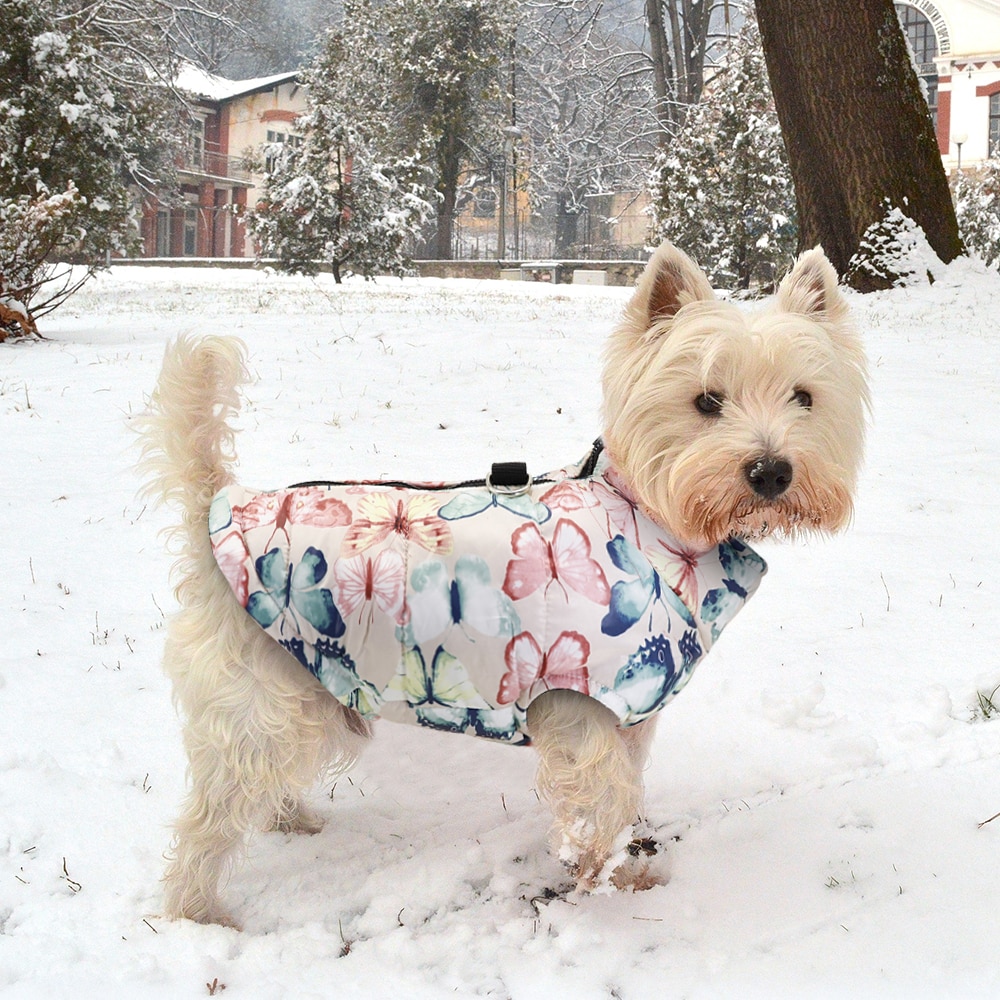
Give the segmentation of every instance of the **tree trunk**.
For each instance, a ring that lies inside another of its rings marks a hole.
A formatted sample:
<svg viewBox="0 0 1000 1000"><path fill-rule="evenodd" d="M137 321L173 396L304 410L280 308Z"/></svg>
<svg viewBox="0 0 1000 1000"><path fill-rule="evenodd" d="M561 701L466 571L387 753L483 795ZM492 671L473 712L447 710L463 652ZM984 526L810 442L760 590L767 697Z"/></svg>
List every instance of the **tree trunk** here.
<svg viewBox="0 0 1000 1000"><path fill-rule="evenodd" d="M435 255L437 260L451 260L453 255L453 240L455 209L458 197L454 186L448 186L441 191L442 197L438 205L437 224L435 239Z"/></svg>
<svg viewBox="0 0 1000 1000"><path fill-rule="evenodd" d="M798 205L801 250L820 244L842 277L867 228L885 217L888 207L898 208L923 228L932 248L945 263L964 252L931 118L914 71L892 0L754 0L774 99L786 146ZM867 292L866 277L860 276L855 286Z"/></svg>
<svg viewBox="0 0 1000 1000"><path fill-rule="evenodd" d="M673 122L670 110L668 81L672 78L673 74L662 15L661 0L645 0L645 18L650 40L656 118L661 132L664 137L670 133Z"/></svg>
<svg viewBox="0 0 1000 1000"><path fill-rule="evenodd" d="M567 257L577 252L578 236L579 210L573 208L573 202L567 193L561 192L557 198L554 255L558 258Z"/></svg>
<svg viewBox="0 0 1000 1000"><path fill-rule="evenodd" d="M436 260L450 260L453 256L453 243L454 227L462 162L462 146L461 133L463 122L460 114L456 111L447 117L443 132L437 144L437 167L438 177L437 190L441 196L438 206L435 245Z"/></svg>
<svg viewBox="0 0 1000 1000"><path fill-rule="evenodd" d="M650 56L653 72L653 84L656 114L661 133L661 141L668 141L685 119L689 106L700 101L704 76L704 66L710 20L714 5L703 0L681 0L678 7L678 0L644 0L644 21L650 40Z"/></svg>

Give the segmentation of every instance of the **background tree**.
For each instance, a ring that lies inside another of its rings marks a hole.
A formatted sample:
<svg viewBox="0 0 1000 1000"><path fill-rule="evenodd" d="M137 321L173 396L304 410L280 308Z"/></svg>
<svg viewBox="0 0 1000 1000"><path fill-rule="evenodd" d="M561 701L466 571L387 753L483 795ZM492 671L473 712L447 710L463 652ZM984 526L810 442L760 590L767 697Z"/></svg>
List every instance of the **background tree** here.
<svg viewBox="0 0 1000 1000"><path fill-rule="evenodd" d="M121 47L126 32L112 21L113 7L98 2L77 9L53 0L5 0L0 7L0 298L6 314L5 332L34 332L38 319L59 305L114 254L128 252L137 234L132 226L130 187L147 185L169 173L170 117L164 111L167 92L151 78L152 54L149 46ZM84 266L77 272L52 260L69 254ZM11 321L12 312L24 322Z"/></svg>
<svg viewBox="0 0 1000 1000"><path fill-rule="evenodd" d="M712 87L691 110L672 141L660 151L650 176L654 240L669 239L699 261L714 282L722 287L746 290L753 285L766 287L792 262L797 242L794 193L783 142L768 83L756 22L750 15L726 53Z"/></svg>
<svg viewBox="0 0 1000 1000"><path fill-rule="evenodd" d="M755 0L771 85L786 144L798 205L801 248L821 244L840 275L845 275L867 229L886 218L886 205L900 209L922 228L933 250L946 263L962 252L955 215L928 108L920 88L892 0ZM868 269L853 270L853 285L863 291L884 286Z"/></svg>
<svg viewBox="0 0 1000 1000"><path fill-rule="evenodd" d="M513 34L513 7L507 0L391 0L378 13L385 27L386 42L394 64L390 69L403 141L412 148L427 140L431 145L438 201L435 252L438 259L451 259L453 226L459 200L460 179L465 166L483 161L483 151L499 149L503 141L503 94L500 76Z"/></svg>
<svg viewBox="0 0 1000 1000"><path fill-rule="evenodd" d="M259 77L298 68L316 57L326 31L340 21L343 5L337 0L298 0L292 3L280 0L170 0L176 13L172 34L176 41L175 47L185 57L206 71L232 79Z"/></svg>
<svg viewBox="0 0 1000 1000"><path fill-rule="evenodd" d="M635 22L601 4L544 0L523 1L512 74L516 73L516 110L536 211L555 218L554 253L558 256L573 255L579 243L578 222L586 208L588 196L613 191L641 191L659 133L647 56L633 40Z"/></svg>
<svg viewBox="0 0 1000 1000"><path fill-rule="evenodd" d="M397 121L386 83L389 70L368 17L368 2L347 2L343 30L328 33L323 51L302 78L307 90L307 111L296 124L303 137L300 145L276 145L264 150L268 158L268 176L261 200L247 220L264 256L274 256L286 271L314 274L326 263L338 284L349 273L368 275L402 271L406 264L405 243L418 235L422 223L434 211L431 171L421 163L419 147L404 152L398 145Z"/></svg>
<svg viewBox="0 0 1000 1000"><path fill-rule="evenodd" d="M670 137L684 121L689 109L699 103L706 82L713 75L706 72L718 56L720 45L724 48L731 33L733 15L737 13L740 6L739 0L643 0L644 25L648 39L648 55L655 98L655 111L663 137Z"/></svg>

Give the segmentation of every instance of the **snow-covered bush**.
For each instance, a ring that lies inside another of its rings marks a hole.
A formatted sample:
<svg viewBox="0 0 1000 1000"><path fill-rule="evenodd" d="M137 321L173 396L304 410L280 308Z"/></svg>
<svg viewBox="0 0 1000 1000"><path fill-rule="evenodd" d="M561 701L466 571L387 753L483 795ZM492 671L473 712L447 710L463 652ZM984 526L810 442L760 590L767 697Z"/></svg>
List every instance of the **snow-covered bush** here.
<svg viewBox="0 0 1000 1000"><path fill-rule="evenodd" d="M760 40L754 19L750 15L731 46L724 68L710 86L705 87L701 104L692 106L678 134L657 156L650 177L654 241L669 239L704 266L714 284L737 289L767 286L789 266L796 249L797 232L794 193L783 142L770 91Z"/></svg>
<svg viewBox="0 0 1000 1000"><path fill-rule="evenodd" d="M883 218L869 227L864 234L844 276L845 283L860 291L866 292L927 283L935 281L935 272L942 264L930 246L922 228L901 209L886 202L886 210Z"/></svg>
<svg viewBox="0 0 1000 1000"><path fill-rule="evenodd" d="M1000 266L1000 163L994 160L987 160L983 166L971 171L958 172L952 178L952 193L961 237L968 251L978 256L988 265L994 267Z"/></svg>
<svg viewBox="0 0 1000 1000"><path fill-rule="evenodd" d="M71 181L66 191L48 196L8 198L0 198L0 260L3 270L0 274L0 342L12 334L37 335L37 319L42 310L29 308L39 291L55 279L56 266L46 263L51 253L75 231L67 225L79 209L80 195ZM74 284L71 272L65 268L60 289L66 293ZM85 233L77 228L74 234L81 238Z"/></svg>

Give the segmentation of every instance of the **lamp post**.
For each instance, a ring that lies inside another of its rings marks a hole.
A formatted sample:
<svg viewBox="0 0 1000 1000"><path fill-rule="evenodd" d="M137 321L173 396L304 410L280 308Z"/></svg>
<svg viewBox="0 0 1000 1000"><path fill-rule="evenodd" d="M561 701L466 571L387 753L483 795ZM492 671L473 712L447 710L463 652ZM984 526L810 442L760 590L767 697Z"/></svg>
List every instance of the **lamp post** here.
<svg viewBox="0 0 1000 1000"><path fill-rule="evenodd" d="M515 124L504 129L505 142L501 186L500 220L499 233L500 258L505 260L506 252L507 176L507 165L511 163L511 195L513 214L513 232L514 258L518 252L517 248L519 239L517 212L517 141L523 136L521 131Z"/></svg>
<svg viewBox="0 0 1000 1000"><path fill-rule="evenodd" d="M962 147L969 137L965 132L954 134L953 140L957 148L957 172L961 174L961 157Z"/></svg>

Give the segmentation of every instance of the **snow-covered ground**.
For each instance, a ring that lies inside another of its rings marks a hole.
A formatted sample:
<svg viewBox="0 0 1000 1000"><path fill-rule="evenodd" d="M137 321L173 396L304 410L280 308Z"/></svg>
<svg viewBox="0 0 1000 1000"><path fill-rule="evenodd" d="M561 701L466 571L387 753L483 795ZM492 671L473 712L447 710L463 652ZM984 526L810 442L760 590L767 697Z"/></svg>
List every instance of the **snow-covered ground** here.
<svg viewBox="0 0 1000 1000"><path fill-rule="evenodd" d="M668 849L670 882L644 893L544 900L563 875L546 848L547 814L535 799L531 752L387 723L351 778L314 792L327 827L315 837L259 835L225 893L243 932L161 919L158 876L185 780L177 719L158 663L172 597L159 532L171 515L138 502L131 421L154 382L164 343L178 332L232 332L248 341L255 377L242 419L242 479L264 487L324 476L441 479L483 475L492 461L523 457L537 473L581 456L598 432L600 346L628 295L625 289L427 281L333 284L256 272L113 268L47 321L48 342L0 345L0 507L4 545L0 619L0 996L36 998L209 996L260 998L590 998L1000 997L998 866L1000 813L1000 718L984 718L978 694L1000 696L998 600L1000 505L999 277L963 260L941 271L934 285L851 299L871 355L875 417L854 527L839 539L763 547L770 576L661 721L647 778L649 820Z"/></svg>

